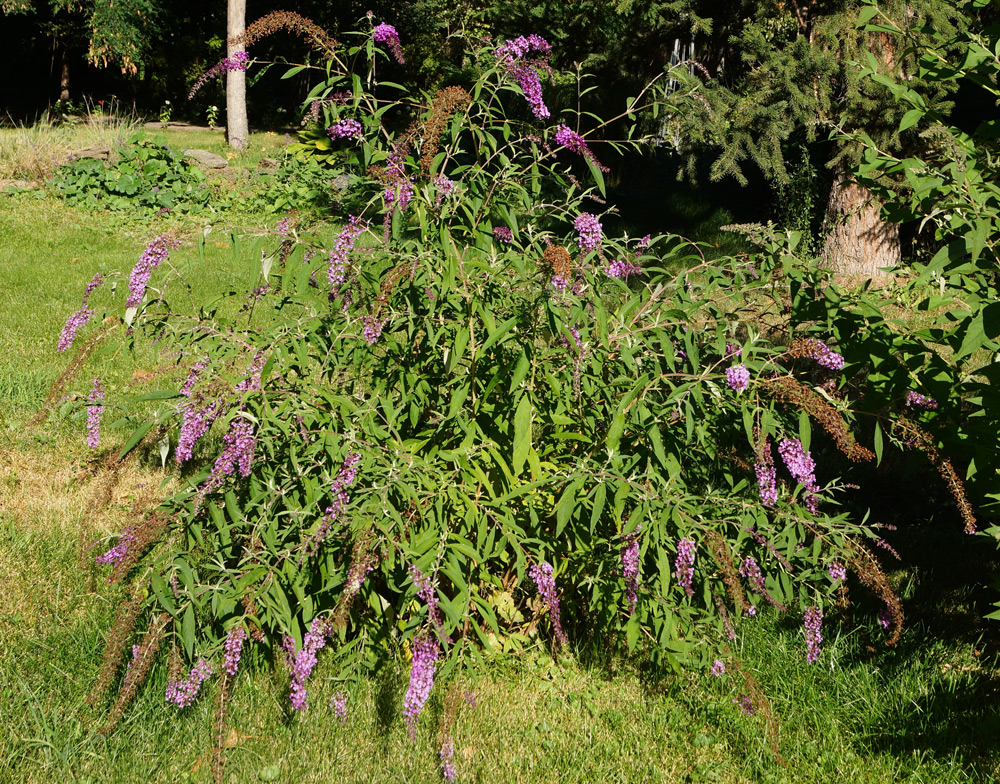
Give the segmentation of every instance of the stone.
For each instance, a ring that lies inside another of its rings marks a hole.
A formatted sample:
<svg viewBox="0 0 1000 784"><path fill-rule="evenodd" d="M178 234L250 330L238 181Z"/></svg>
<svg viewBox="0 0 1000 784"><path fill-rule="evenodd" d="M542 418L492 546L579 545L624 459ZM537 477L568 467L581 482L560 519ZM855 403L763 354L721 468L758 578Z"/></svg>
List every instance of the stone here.
<svg viewBox="0 0 1000 784"><path fill-rule="evenodd" d="M187 149L182 151L185 156L194 159L201 167L209 169L223 169L228 167L228 162L224 157L208 151L200 149Z"/></svg>
<svg viewBox="0 0 1000 784"><path fill-rule="evenodd" d="M89 158L105 161L109 159L111 153L110 148L100 145L94 145L75 150L68 153L68 159L75 160Z"/></svg>

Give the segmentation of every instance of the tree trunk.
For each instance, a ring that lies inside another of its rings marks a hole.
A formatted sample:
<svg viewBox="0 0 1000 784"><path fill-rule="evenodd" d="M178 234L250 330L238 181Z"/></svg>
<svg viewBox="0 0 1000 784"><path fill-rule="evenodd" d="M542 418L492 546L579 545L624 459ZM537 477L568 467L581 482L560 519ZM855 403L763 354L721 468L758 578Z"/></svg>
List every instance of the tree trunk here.
<svg viewBox="0 0 1000 784"><path fill-rule="evenodd" d="M852 284L871 280L876 285L882 285L890 281L890 275L880 268L898 266L901 259L899 225L882 220L879 203L868 189L852 181L842 167L838 166L827 208L824 226L827 236L823 252L824 265L832 269L838 282Z"/></svg>
<svg viewBox="0 0 1000 784"><path fill-rule="evenodd" d="M65 45L61 51L60 95L59 102L63 105L68 103L70 96L69 88L70 82L69 60L67 51Z"/></svg>
<svg viewBox="0 0 1000 784"><path fill-rule="evenodd" d="M246 85L245 70L228 70L226 83L227 139L231 147L242 151L246 147L248 136L248 125L246 103ZM232 40L243 35L245 30L246 0L228 0L227 45L227 56L232 60L235 54L245 48L244 44L235 44Z"/></svg>

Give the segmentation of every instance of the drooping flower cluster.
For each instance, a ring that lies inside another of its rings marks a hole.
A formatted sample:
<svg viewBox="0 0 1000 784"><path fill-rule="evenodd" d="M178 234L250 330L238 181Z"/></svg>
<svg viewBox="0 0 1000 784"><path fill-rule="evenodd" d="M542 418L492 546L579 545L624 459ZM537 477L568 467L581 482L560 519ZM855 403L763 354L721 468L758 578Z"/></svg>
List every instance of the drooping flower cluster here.
<svg viewBox="0 0 1000 784"><path fill-rule="evenodd" d="M562 645L568 645L568 640L561 626L560 606L551 564L544 562L529 567L529 575L535 583L538 592L547 607L557 641Z"/></svg>
<svg viewBox="0 0 1000 784"><path fill-rule="evenodd" d="M757 562L753 556L746 556L743 560L739 568L739 574L749 581L754 591L762 596L773 606L783 611L787 608L774 600L766 586L765 580ZM746 613L748 615L756 615L756 608L751 606Z"/></svg>
<svg viewBox="0 0 1000 784"><path fill-rule="evenodd" d="M600 163L596 156L590 149L583 137L565 125L559 125L554 136L555 142L580 155L590 162L599 169L603 171L610 171L607 167Z"/></svg>
<svg viewBox="0 0 1000 784"><path fill-rule="evenodd" d="M823 639L821 632L821 626L823 618L823 614L819 607L813 606L806 609L804 616L804 625L807 644L807 662L811 664L816 662L819 657L819 647Z"/></svg>
<svg viewBox="0 0 1000 784"><path fill-rule="evenodd" d="M363 324L363 336L367 345L374 345L380 337L386 321L371 315L367 315L362 318Z"/></svg>
<svg viewBox="0 0 1000 784"><path fill-rule="evenodd" d="M453 758L454 756L454 744L453 740L449 735L445 740L439 752L440 765L442 778L446 781L450 782L454 782L456 775L456 771Z"/></svg>
<svg viewBox="0 0 1000 784"><path fill-rule="evenodd" d="M506 41L494 53L497 61L504 69L518 83L536 118L541 119L549 119L550 113L543 100L539 71L551 74L551 68L548 63L548 57L552 48L550 44L538 35L533 34ZM529 52L535 52L540 55L535 58L524 59Z"/></svg>
<svg viewBox="0 0 1000 784"><path fill-rule="evenodd" d="M573 353L578 355L582 354L583 349L582 338L578 328L576 325L564 324L565 327L569 332L573 340L572 345L568 339L564 337L562 338L563 344L566 348L572 348Z"/></svg>
<svg viewBox="0 0 1000 784"><path fill-rule="evenodd" d="M443 618L440 611L437 594L434 586L430 579L414 565L410 565L409 571L411 578L419 596L427 606L429 619L443 641L450 642L450 638L444 631Z"/></svg>
<svg viewBox="0 0 1000 784"><path fill-rule="evenodd" d="M493 228L492 234L495 239L506 244L510 244L513 240L513 234L511 228L504 226L498 226Z"/></svg>
<svg viewBox="0 0 1000 784"><path fill-rule="evenodd" d="M181 707L186 707L192 704L196 698L202 685L213 673L213 666L201 657L184 680L169 680L166 687L165 697L168 702L172 702Z"/></svg>
<svg viewBox="0 0 1000 784"><path fill-rule="evenodd" d="M217 78L223 74L232 71L238 71L245 72L249 64L249 53L245 50L241 50L236 52L230 57L225 58L202 74L195 82L189 94L188 99L192 99L195 95L206 83Z"/></svg>
<svg viewBox="0 0 1000 784"><path fill-rule="evenodd" d="M543 271L551 275L550 284L554 290L561 293L569 286L572 269L572 259L568 251L562 245L547 245L543 255Z"/></svg>
<svg viewBox="0 0 1000 784"><path fill-rule="evenodd" d="M86 287L80 308L68 318L62 330L58 341L57 350L63 352L69 349L74 342L77 331L87 324L93 316L93 310L88 308L88 301L92 292L103 283L103 276L97 272Z"/></svg>
<svg viewBox="0 0 1000 784"><path fill-rule="evenodd" d="M327 134L331 140L344 139L363 139L363 128L360 122L354 119L344 119L335 123L327 128Z"/></svg>
<svg viewBox="0 0 1000 784"><path fill-rule="evenodd" d="M347 705L348 697L346 693L337 691L331 699L330 703L330 707L333 711L334 715L341 723L345 723L347 718Z"/></svg>
<svg viewBox="0 0 1000 784"><path fill-rule="evenodd" d="M834 561L829 565L828 570L829 576L835 583L845 580L847 576L847 571L844 565L837 561Z"/></svg>
<svg viewBox="0 0 1000 784"><path fill-rule="evenodd" d="M585 253L599 250L602 242L602 225L596 215L588 213L582 213L574 220L574 227L579 234L578 242L581 252Z"/></svg>
<svg viewBox="0 0 1000 784"><path fill-rule="evenodd" d="M171 251L179 247L180 242L169 234L162 234L151 242L144 250L139 261L131 271L129 279L129 292L126 302L126 308L137 307L142 301L145 295L148 282L153 272L161 263L167 259Z"/></svg>
<svg viewBox="0 0 1000 784"><path fill-rule="evenodd" d="M226 477L231 476L237 468L242 477L249 477L256 448L257 441L253 424L248 420L240 418L233 420L224 438L224 447L214 464L209 477L202 489L204 495L222 485Z"/></svg>
<svg viewBox="0 0 1000 784"><path fill-rule="evenodd" d="M620 279L626 279L631 276L641 274L643 270L640 266L621 260L614 260L604 269L604 273L609 277Z"/></svg>
<svg viewBox="0 0 1000 784"><path fill-rule="evenodd" d="M193 403L185 405L182 410L182 421L175 456L179 464L191 459L195 444L209 429L219 415L221 408L221 401L217 400L203 407L199 407Z"/></svg>
<svg viewBox="0 0 1000 784"><path fill-rule="evenodd" d="M830 349L824 342L813 338L802 341L796 345L794 353L795 355L813 359L820 365L830 370L837 371L843 369L845 362L842 355Z"/></svg>
<svg viewBox="0 0 1000 784"><path fill-rule="evenodd" d="M321 618L315 618L310 626L310 630L304 636L302 649L295 653L290 665L292 678L290 690L290 699L293 709L301 711L307 708L306 682L310 676L317 662L317 654L326 644L326 624Z"/></svg>
<svg viewBox="0 0 1000 784"><path fill-rule="evenodd" d="M330 250L327 277L329 283L332 288L341 286L345 282L346 272L350 254L358 237L363 233L366 227L364 222L352 215L343 227L334 243L334 247Z"/></svg>
<svg viewBox="0 0 1000 784"><path fill-rule="evenodd" d="M115 565L127 555L128 550L135 538L135 528L130 526L123 530L116 545L95 558L95 564L100 565Z"/></svg>
<svg viewBox="0 0 1000 784"><path fill-rule="evenodd" d="M623 547L621 555L623 579L625 583L625 593L629 614L633 614L637 601L637 595L639 580L640 559L639 554L639 526Z"/></svg>
<svg viewBox="0 0 1000 784"><path fill-rule="evenodd" d="M223 667L230 677L234 677L237 672L241 656L243 644L247 640L248 635L245 629L241 626L234 626L230 631L224 645L224 658Z"/></svg>
<svg viewBox="0 0 1000 784"><path fill-rule="evenodd" d="M694 572L694 565L696 558L696 544L693 538L687 537L679 541L677 547L677 556L675 562L675 574L678 582L688 597L693 596L693 589L692 585Z"/></svg>
<svg viewBox="0 0 1000 784"><path fill-rule="evenodd" d="M87 443L89 448L96 449L100 439L100 425L104 409L103 405L105 390L101 383L99 378L94 378L92 388L88 398Z"/></svg>
<svg viewBox="0 0 1000 784"><path fill-rule="evenodd" d="M912 408L917 407L927 409L936 409L938 406L937 400L911 390L906 393L905 403L906 407Z"/></svg>
<svg viewBox="0 0 1000 784"><path fill-rule="evenodd" d="M345 459L337 475L331 485L331 503L326 509L320 525L310 541L308 549L309 554L313 554L325 538L333 525L340 517L350 500L350 496L347 490L352 485L356 478L361 457L360 453L350 453Z"/></svg>
<svg viewBox="0 0 1000 784"><path fill-rule="evenodd" d="M436 206L440 208L445 199L455 192L459 184L444 175L438 175L433 178L433 183L437 190L436 201ZM494 236L496 236L496 230L494 230Z"/></svg>
<svg viewBox="0 0 1000 784"><path fill-rule="evenodd" d="M776 470L774 466L769 437L765 438L761 445L755 465L755 471L758 483L759 493L762 503L766 506L773 506L777 500Z"/></svg>
<svg viewBox="0 0 1000 784"><path fill-rule="evenodd" d="M412 644L412 662L408 689L404 699L403 715L412 740L416 738L416 722L433 688L435 664L440 654L438 643L433 636L422 636L415 639Z"/></svg>
<svg viewBox="0 0 1000 784"><path fill-rule="evenodd" d="M818 487L815 477L815 463L810 454L805 451L801 442L797 439L783 439L779 442L778 449L785 464L793 478L803 485L803 502L810 511L817 512L817 495Z"/></svg>
<svg viewBox="0 0 1000 784"><path fill-rule="evenodd" d="M373 29L372 37L375 42L386 44L399 64L404 64L405 60L402 51L399 36L395 27L386 23L381 23Z"/></svg>
<svg viewBox="0 0 1000 784"><path fill-rule="evenodd" d="M748 388L750 379L750 373L746 366L742 364L738 364L727 368L725 373L727 386L731 389L737 392L743 392Z"/></svg>

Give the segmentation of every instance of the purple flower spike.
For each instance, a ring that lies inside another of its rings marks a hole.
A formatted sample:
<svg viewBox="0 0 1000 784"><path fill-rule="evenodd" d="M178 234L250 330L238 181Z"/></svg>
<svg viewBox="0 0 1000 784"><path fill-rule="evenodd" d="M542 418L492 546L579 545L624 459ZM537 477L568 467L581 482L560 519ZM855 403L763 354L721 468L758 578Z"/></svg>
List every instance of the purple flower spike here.
<svg viewBox="0 0 1000 784"><path fill-rule="evenodd" d="M632 276L641 274L643 270L640 266L621 260L614 260L604 271L608 277L624 280Z"/></svg>
<svg viewBox="0 0 1000 784"><path fill-rule="evenodd" d="M553 567L546 562L542 562L529 568L529 575L535 583L538 592L548 609L557 641L562 645L568 645L568 640L561 626L560 606L553 573Z"/></svg>
<svg viewBox="0 0 1000 784"><path fill-rule="evenodd" d="M335 522L339 519L350 500L348 489L355 481L361 456L359 453L349 453L331 485L331 504L327 507L319 527L311 539L307 549L310 555L316 552L320 544L326 537ZM358 578L358 589L367 572Z"/></svg>
<svg viewBox="0 0 1000 784"><path fill-rule="evenodd" d="M504 226L493 227L493 237L504 244L510 244L513 240L513 234L511 228Z"/></svg>
<svg viewBox="0 0 1000 784"><path fill-rule="evenodd" d="M911 408L915 407L927 409L936 409L938 406L937 400L911 390L906 393L905 406Z"/></svg>
<svg viewBox="0 0 1000 784"><path fill-rule="evenodd" d="M103 276L97 272L86 287L80 308L66 321L58 342L57 350L63 352L69 349L74 342L77 331L87 324L93 316L93 311L87 307L91 293L103 283Z"/></svg>
<svg viewBox="0 0 1000 784"><path fill-rule="evenodd" d="M331 699L330 706L336 716L341 723L345 723L347 719L347 702L348 698L346 694L342 692L337 692Z"/></svg>
<svg viewBox="0 0 1000 784"><path fill-rule="evenodd" d="M235 626L230 630L224 645L224 662L223 666L229 677L234 677L237 672L241 656L243 644L247 640L248 636L247 631L241 626Z"/></svg>
<svg viewBox="0 0 1000 784"><path fill-rule="evenodd" d="M88 398L88 416L87 429L88 433L87 438L88 447L92 449L96 449L99 443L100 435L100 425L104 409L103 404L105 394L105 390L101 383L99 378L93 378L93 386Z"/></svg>
<svg viewBox="0 0 1000 784"><path fill-rule="evenodd" d="M766 437L755 465L755 472L757 477L760 497L762 502L765 506L773 506L777 500L776 472L773 462L770 439Z"/></svg>
<svg viewBox="0 0 1000 784"><path fill-rule="evenodd" d="M428 609L428 616L443 642L451 642L450 638L444 631L443 619L440 612L438 599L435 587L429 578L425 575L415 566L411 565L409 571L411 578L419 596L425 603Z"/></svg>
<svg viewBox="0 0 1000 784"><path fill-rule="evenodd" d="M395 27L386 23L382 23L375 27L372 34L373 40L378 43L385 43L389 48L397 62L400 64L405 64L398 33Z"/></svg>
<svg viewBox="0 0 1000 784"><path fill-rule="evenodd" d="M354 119L343 119L327 128L327 134L331 140L344 139L354 139L359 140L363 139L363 129L361 123Z"/></svg>
<svg viewBox="0 0 1000 784"><path fill-rule="evenodd" d="M349 261L350 254L353 249L357 239L365 230L366 225L355 216L350 216L348 222L341 230L334 244L334 248L330 251L327 278L331 287L339 287L345 282L347 266Z"/></svg>
<svg viewBox="0 0 1000 784"><path fill-rule="evenodd" d="M518 83L536 118L547 119L551 114L543 101L539 71L552 75L552 70L547 60L552 48L541 36L531 35L507 41L494 52L498 64ZM532 51L537 52L540 56L533 59L524 59L526 54Z"/></svg>
<svg viewBox="0 0 1000 784"><path fill-rule="evenodd" d="M208 82L226 73L239 71L245 72L249 64L249 53L243 49L234 53L232 57L227 57L202 74L195 82L189 94L188 99L192 99L197 92Z"/></svg>
<svg viewBox="0 0 1000 784"><path fill-rule="evenodd" d="M630 616L634 612L637 602L637 594L639 582L640 557L639 550L639 526L633 535L627 540L627 544L623 547L621 555L622 565L622 572L625 584L625 594Z"/></svg>
<svg viewBox="0 0 1000 784"><path fill-rule="evenodd" d="M412 644L412 659L409 686L404 701L403 715L412 741L416 739L416 722L433 688L434 668L440 652L437 642L431 635L415 639Z"/></svg>
<svg viewBox="0 0 1000 784"><path fill-rule="evenodd" d="M811 664L816 662L819 657L819 646L823 639L821 632L821 626L823 618L823 614L819 607L812 606L806 609L804 616L804 623L807 645L807 662Z"/></svg>
<svg viewBox="0 0 1000 784"><path fill-rule="evenodd" d="M794 479L803 485L803 502L808 509L815 513L817 509L817 497L818 487L815 477L815 463L809 453L805 452L801 443L798 439L784 439L778 444L778 449L786 466Z"/></svg>
<svg viewBox="0 0 1000 784"><path fill-rule="evenodd" d="M845 361L842 355L832 350L823 342L817 339L810 338L804 341L803 346L803 356L811 358L821 366L830 370L837 371L843 369Z"/></svg>
<svg viewBox="0 0 1000 784"><path fill-rule="evenodd" d="M447 737L444 742L439 752L442 779L451 783L455 781L456 771L453 758L454 754L454 743L452 737Z"/></svg>
<svg viewBox="0 0 1000 784"><path fill-rule="evenodd" d="M675 563L675 572L677 580L688 597L693 597L693 589L692 584L694 572L694 565L696 558L696 544L693 538L682 538L677 544L677 555Z"/></svg>
<svg viewBox="0 0 1000 784"><path fill-rule="evenodd" d="M836 561L835 561L829 565L828 570L830 577L835 583L845 580L847 576L847 571L844 565Z"/></svg>
<svg viewBox="0 0 1000 784"><path fill-rule="evenodd" d="M161 263L167 259L171 251L179 247L179 242L168 234L163 234L152 241L144 250L139 261L131 271L129 281L129 292L126 302L126 308L138 307L145 295L148 282L153 272Z"/></svg>
<svg viewBox="0 0 1000 784"><path fill-rule="evenodd" d="M574 152L580 155L599 169L606 172L610 170L600 162L596 156L589 148L584 138L565 125L561 125L557 128L554 138L557 144L561 145Z"/></svg>
<svg viewBox="0 0 1000 784"><path fill-rule="evenodd" d="M579 234L578 242L580 250L585 253L598 250L600 249L602 241L602 225L595 215L588 213L582 213L574 220L574 227Z"/></svg>
<svg viewBox="0 0 1000 784"><path fill-rule="evenodd" d="M726 370L726 384L733 390L737 392L743 392L748 388L750 379L750 374L745 365L739 364L731 367Z"/></svg>
<svg viewBox="0 0 1000 784"><path fill-rule="evenodd" d="M301 711L307 708L306 682L310 676L317 662L317 654L326 644L326 624L321 618L315 618L312 623L309 630L304 636L302 649L297 652L291 662L292 681L290 699L293 709Z"/></svg>
<svg viewBox="0 0 1000 784"><path fill-rule="evenodd" d="M181 707L186 707L192 704L196 698L204 681L213 674L213 666L204 659L199 659L186 678L178 681L171 681L167 682L165 697L168 702L172 702Z"/></svg>

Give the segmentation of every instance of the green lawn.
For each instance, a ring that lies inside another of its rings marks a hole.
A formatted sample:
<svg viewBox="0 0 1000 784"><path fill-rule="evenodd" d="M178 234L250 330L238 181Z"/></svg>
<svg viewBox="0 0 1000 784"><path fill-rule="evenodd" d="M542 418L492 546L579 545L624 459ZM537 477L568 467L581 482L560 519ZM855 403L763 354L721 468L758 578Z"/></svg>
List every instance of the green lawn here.
<svg viewBox="0 0 1000 784"><path fill-rule="evenodd" d="M965 585L935 587L933 575L914 568L895 577L923 609L895 649L884 647L860 586L843 623L827 622L820 662L809 666L799 620L767 612L742 624L733 652L743 669L723 676L654 672L637 660L585 646L555 662L540 643L521 657L501 656L454 687L475 694L474 706L460 699L453 732L458 780L472 782L897 782L991 781L1000 775L1000 719L996 710L999 682L995 643L980 639L974 620L982 611ZM186 239L170 261L197 283L197 291L172 282L171 297L176 309L188 308L216 292L251 285L258 274L255 228L237 230L243 252L235 253L225 215L186 224L149 221L139 224L67 208L56 199L28 193L0 198L0 424L0 782L211 782L217 686L184 712L164 703L165 666L160 664L113 734L100 734L107 707L86 704L120 594L78 563L94 538L120 532L136 498L165 478L157 464L132 464L112 487L106 502L90 508L109 483L107 471L83 446L83 424L72 405L37 427L28 422L71 357L55 352L59 332L94 272L128 272L151 237L173 227ZM338 682L334 663L323 656L310 682L309 711L297 716L288 707L286 674L249 654L232 696L223 738L226 781L439 782L438 756L447 685L436 690L411 742L400 717L406 670L387 668L378 681ZM68 394L85 392L93 375L140 390L163 357L97 353L68 386ZM347 721L339 723L327 704L338 690L349 694ZM943 637L935 606L965 620ZM113 293L105 287L94 295L95 310L111 306ZM751 693L756 712L744 716L735 700ZM210 226L201 256L196 240ZM109 434L110 446L125 435Z"/></svg>

